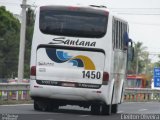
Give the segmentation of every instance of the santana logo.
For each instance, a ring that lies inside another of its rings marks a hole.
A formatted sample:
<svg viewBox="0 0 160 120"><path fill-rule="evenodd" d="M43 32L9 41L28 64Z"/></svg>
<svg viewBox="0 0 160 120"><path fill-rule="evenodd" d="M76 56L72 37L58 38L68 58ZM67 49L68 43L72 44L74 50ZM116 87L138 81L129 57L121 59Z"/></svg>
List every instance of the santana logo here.
<svg viewBox="0 0 160 120"><path fill-rule="evenodd" d="M73 57L68 55L68 53L61 50L58 50L54 48L46 48L46 52L49 58L53 61L57 63L62 63L66 62L73 63L73 66L82 67L84 67L85 70L95 70L95 66L91 59L90 58L86 56L80 55Z"/></svg>
<svg viewBox="0 0 160 120"><path fill-rule="evenodd" d="M52 43L51 41L50 44L63 44L67 45L80 46L91 46L95 47L96 43L97 42L83 41L78 40L80 39L75 40L65 39L65 37L61 37L57 38L54 38Z"/></svg>

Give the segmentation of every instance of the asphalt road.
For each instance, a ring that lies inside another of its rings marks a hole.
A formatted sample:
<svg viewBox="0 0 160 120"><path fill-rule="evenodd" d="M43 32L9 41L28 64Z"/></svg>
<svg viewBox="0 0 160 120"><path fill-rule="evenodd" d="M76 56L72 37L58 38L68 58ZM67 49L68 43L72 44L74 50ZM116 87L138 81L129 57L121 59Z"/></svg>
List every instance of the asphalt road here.
<svg viewBox="0 0 160 120"><path fill-rule="evenodd" d="M160 102L148 102L146 103L124 103L120 105L119 104L118 114L113 114L110 116L101 116L91 115L90 113L90 109L84 109L77 106L69 106L61 107L58 111L54 112L48 112L34 111L33 106L34 105L1 105L0 108L0 120L6 120L5 118L9 118L10 116L10 119L6 119L9 120L10 120L14 118L14 120L121 120L123 119L128 120L133 119L133 116L128 116L132 114L137 116L136 117L135 119L140 118L144 120L160 120ZM137 113L138 115L138 116L136 115ZM151 115L146 115L149 114ZM153 115L156 114L158 115Z"/></svg>

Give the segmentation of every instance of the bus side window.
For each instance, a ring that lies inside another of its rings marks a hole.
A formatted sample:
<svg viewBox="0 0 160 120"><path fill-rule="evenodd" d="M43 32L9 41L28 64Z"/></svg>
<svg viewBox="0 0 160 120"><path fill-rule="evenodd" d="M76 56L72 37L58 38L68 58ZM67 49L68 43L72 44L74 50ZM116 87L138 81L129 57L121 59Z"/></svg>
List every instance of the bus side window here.
<svg viewBox="0 0 160 120"><path fill-rule="evenodd" d="M119 40L120 32L120 23L121 22L117 21L117 27L118 25L117 32L118 30L117 39L117 48L120 49L120 38Z"/></svg>
<svg viewBox="0 0 160 120"><path fill-rule="evenodd" d="M112 33L112 37L113 49L117 48L117 31L116 28L117 30L116 26L117 28L116 20L114 18L113 20Z"/></svg>
<svg viewBox="0 0 160 120"><path fill-rule="evenodd" d="M116 32L116 40L115 38L116 42L116 50L118 47L118 21L116 19L116 28L115 26Z"/></svg>
<svg viewBox="0 0 160 120"><path fill-rule="evenodd" d="M125 23L122 23L122 33L121 37L122 41L122 50L124 50L124 31L125 33L124 27Z"/></svg>
<svg viewBox="0 0 160 120"><path fill-rule="evenodd" d="M127 49L128 46L126 42L126 37L128 38L127 29L127 24L121 21L116 20L118 19L113 19L113 24L112 33L112 37L113 49L127 50L124 48L126 47ZM126 33L127 35L127 36L126 36Z"/></svg>
<svg viewBox="0 0 160 120"><path fill-rule="evenodd" d="M119 39L120 47L118 48L122 49L122 41L121 37L122 31L122 22L119 22L119 27L120 25L119 30Z"/></svg>

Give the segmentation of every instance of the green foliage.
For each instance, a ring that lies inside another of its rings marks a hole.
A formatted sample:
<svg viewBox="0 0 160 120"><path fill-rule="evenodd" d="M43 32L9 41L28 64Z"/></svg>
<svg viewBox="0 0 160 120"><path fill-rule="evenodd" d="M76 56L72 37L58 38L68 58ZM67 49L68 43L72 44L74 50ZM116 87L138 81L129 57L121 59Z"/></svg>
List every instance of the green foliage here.
<svg viewBox="0 0 160 120"><path fill-rule="evenodd" d="M158 55L158 59L159 59L158 61L154 63L154 67L160 67L160 59L160 55Z"/></svg>
<svg viewBox="0 0 160 120"><path fill-rule="evenodd" d="M148 64L152 61L148 58L149 54L146 50L147 48L146 46L145 48L141 42L136 42L134 47L135 53L134 59L130 64L128 70L129 72L127 73L134 74L143 74L148 72L148 66L147 68Z"/></svg>
<svg viewBox="0 0 160 120"><path fill-rule="evenodd" d="M0 78L6 78L10 77L14 74L15 75L17 75L18 57L19 39L20 24L19 20L14 17L9 11L6 11L5 7L0 7Z"/></svg>
<svg viewBox="0 0 160 120"><path fill-rule="evenodd" d="M0 78L6 78L17 77L18 65L19 48L20 34L20 24L19 20L14 17L9 11L6 11L5 7L0 7ZM27 12L27 20L26 37L25 52L25 56L24 73L24 77L29 78L30 68L29 69L30 59L30 53L32 37L33 33L34 17L34 12L32 9L28 9ZM29 21L28 23L28 18L30 18Z"/></svg>

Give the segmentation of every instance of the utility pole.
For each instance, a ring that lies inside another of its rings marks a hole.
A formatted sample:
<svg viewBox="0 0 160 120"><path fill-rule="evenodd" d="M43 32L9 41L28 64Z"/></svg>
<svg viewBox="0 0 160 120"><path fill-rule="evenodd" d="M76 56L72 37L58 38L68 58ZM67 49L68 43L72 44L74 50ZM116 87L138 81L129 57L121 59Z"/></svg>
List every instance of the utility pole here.
<svg viewBox="0 0 160 120"><path fill-rule="evenodd" d="M22 82L23 78L24 70L24 60L25 46L25 40L26 26L26 11L27 5L26 4L26 0L23 0L21 5L22 9L22 14L21 25L20 36L20 40L19 55L18 70L18 82Z"/></svg>

